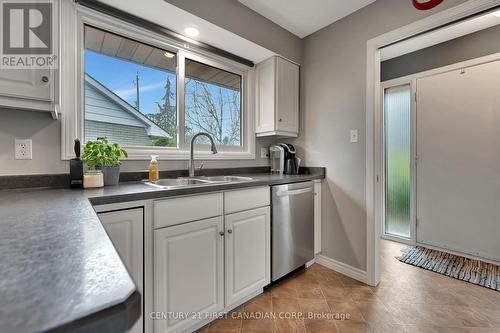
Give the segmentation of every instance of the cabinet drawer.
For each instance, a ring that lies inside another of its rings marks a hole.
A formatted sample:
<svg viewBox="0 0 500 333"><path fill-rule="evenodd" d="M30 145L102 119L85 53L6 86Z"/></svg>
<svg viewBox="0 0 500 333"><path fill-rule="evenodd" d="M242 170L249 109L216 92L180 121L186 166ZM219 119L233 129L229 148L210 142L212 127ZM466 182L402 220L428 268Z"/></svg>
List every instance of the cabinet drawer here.
<svg viewBox="0 0 500 333"><path fill-rule="evenodd" d="M154 203L154 228L159 228L212 217L223 215L223 197L222 193L214 193L212 194L200 195L185 197L180 197L156 201Z"/></svg>
<svg viewBox="0 0 500 333"><path fill-rule="evenodd" d="M230 191L224 193L224 213L227 214L270 205L270 188L267 186L263 187L259 187L240 190Z"/></svg>

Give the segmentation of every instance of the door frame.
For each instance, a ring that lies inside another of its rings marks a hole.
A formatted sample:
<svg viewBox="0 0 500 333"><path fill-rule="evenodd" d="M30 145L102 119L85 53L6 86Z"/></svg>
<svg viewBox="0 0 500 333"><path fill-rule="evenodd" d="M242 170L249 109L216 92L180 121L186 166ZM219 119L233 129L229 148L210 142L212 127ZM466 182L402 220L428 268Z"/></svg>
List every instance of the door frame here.
<svg viewBox="0 0 500 333"><path fill-rule="evenodd" d="M379 49L390 44L416 35L500 5L500 0L471 0L434 14L410 24L376 37L367 41L366 54L366 134L366 191L365 195L366 199L367 267L367 283L375 287L380 281L380 231L382 219L381 213L383 208L381 200L382 196L380 179L381 171L382 154L380 136L380 66L381 62Z"/></svg>
<svg viewBox="0 0 500 333"><path fill-rule="evenodd" d="M416 187L417 186L416 179L416 130L417 120L416 95L416 78L407 77L403 77L382 82L380 85L380 94L381 108L379 124L383 127L378 130L381 135L380 141L382 146L382 161L380 179L382 194L381 200L382 210L381 212L382 216L380 232L380 237L390 240L411 245L416 245ZM410 116L410 203L410 238L396 236L396 235L387 234L385 230L386 222L386 169L385 157L386 153L385 136L385 124L384 95L385 89L393 87L409 85L411 97Z"/></svg>

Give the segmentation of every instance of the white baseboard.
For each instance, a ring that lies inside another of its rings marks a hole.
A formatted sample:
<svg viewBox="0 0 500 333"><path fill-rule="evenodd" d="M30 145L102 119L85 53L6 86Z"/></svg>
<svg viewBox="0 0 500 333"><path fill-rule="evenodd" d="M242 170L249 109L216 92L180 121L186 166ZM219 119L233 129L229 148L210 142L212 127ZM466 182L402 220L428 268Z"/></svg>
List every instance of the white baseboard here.
<svg viewBox="0 0 500 333"><path fill-rule="evenodd" d="M314 258L306 263L305 266L307 268L314 264L316 261L316 255L315 258Z"/></svg>
<svg viewBox="0 0 500 333"><path fill-rule="evenodd" d="M317 255L315 261L319 264L340 273L359 281L367 284L368 279L367 272L362 270L330 258L323 255Z"/></svg>

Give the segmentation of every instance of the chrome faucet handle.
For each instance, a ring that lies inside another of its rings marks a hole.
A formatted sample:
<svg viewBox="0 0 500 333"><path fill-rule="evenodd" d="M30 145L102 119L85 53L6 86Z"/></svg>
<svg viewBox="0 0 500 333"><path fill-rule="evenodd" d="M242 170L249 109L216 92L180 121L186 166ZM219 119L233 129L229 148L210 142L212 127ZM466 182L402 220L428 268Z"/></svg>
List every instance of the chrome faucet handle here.
<svg viewBox="0 0 500 333"><path fill-rule="evenodd" d="M200 170L204 167L204 163L202 162L201 162L199 167L195 168L198 170Z"/></svg>

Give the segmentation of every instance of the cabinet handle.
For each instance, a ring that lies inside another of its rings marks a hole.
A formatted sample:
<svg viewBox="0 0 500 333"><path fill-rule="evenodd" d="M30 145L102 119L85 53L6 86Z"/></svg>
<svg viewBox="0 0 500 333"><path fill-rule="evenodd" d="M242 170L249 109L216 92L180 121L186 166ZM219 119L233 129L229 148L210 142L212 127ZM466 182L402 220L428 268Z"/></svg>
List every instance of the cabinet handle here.
<svg viewBox="0 0 500 333"><path fill-rule="evenodd" d="M220 236L224 236L225 232L224 234L224 231L220 231L219 234Z"/></svg>
<svg viewBox="0 0 500 333"><path fill-rule="evenodd" d="M42 76L41 79L41 81L45 83L49 82L49 80L48 76Z"/></svg>
<svg viewBox="0 0 500 333"><path fill-rule="evenodd" d="M232 234L232 229L228 229L227 232L230 234Z"/></svg>

